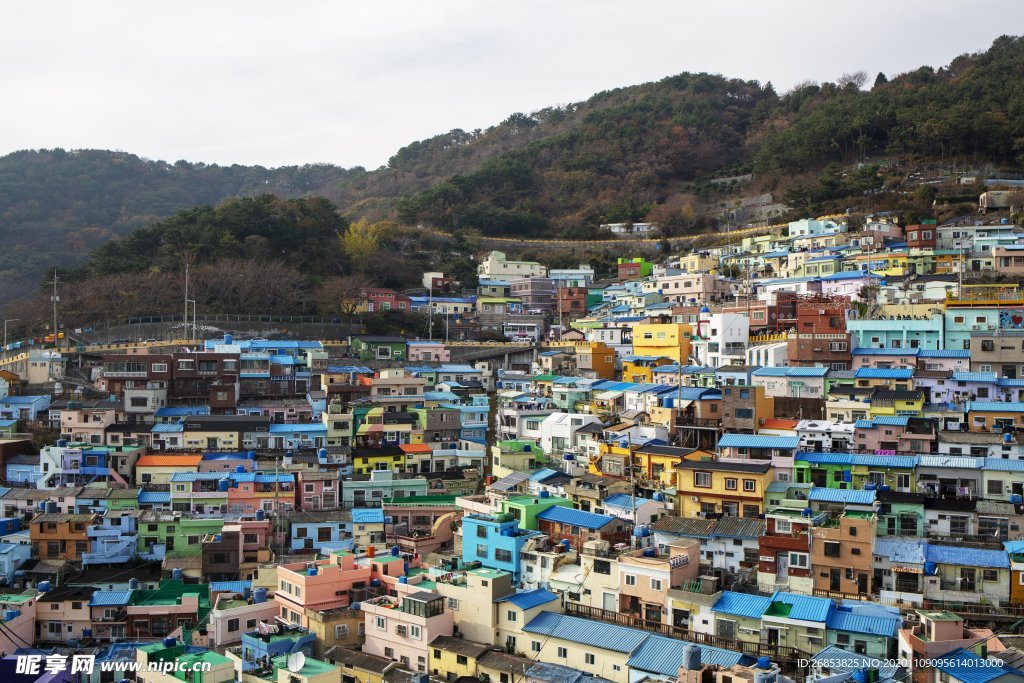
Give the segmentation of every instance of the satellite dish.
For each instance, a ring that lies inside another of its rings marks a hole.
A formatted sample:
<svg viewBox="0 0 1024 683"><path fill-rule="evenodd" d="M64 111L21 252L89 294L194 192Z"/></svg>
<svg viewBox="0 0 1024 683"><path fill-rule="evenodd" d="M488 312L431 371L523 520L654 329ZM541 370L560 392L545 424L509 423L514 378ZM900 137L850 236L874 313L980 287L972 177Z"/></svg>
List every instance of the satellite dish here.
<svg viewBox="0 0 1024 683"><path fill-rule="evenodd" d="M305 656L303 652L299 651L289 655L287 659L287 667L290 672L297 673L301 671L305 663Z"/></svg>

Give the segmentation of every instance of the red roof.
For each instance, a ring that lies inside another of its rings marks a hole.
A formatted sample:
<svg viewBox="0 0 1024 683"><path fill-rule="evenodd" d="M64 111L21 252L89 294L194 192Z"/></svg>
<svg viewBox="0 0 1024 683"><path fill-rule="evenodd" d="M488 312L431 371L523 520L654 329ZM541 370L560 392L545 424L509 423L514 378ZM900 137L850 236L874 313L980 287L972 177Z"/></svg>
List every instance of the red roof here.
<svg viewBox="0 0 1024 683"><path fill-rule="evenodd" d="M193 468L197 467L204 457L201 455L147 455L139 458L136 463L136 467L176 467Z"/></svg>

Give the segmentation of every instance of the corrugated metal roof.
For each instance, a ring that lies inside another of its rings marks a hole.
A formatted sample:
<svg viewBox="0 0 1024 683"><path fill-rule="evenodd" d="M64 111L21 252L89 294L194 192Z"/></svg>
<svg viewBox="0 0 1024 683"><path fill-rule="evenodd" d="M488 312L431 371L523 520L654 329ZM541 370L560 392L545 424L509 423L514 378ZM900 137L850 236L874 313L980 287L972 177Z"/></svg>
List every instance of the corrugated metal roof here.
<svg viewBox="0 0 1024 683"><path fill-rule="evenodd" d="M828 368L820 367L788 367L786 375L788 377L825 377L828 373Z"/></svg>
<svg viewBox="0 0 1024 683"><path fill-rule="evenodd" d="M913 375L913 369L894 369L872 368L858 368L853 376L857 379L910 379Z"/></svg>
<svg viewBox="0 0 1024 683"><path fill-rule="evenodd" d="M1006 413L1019 413L1024 412L1024 403L1016 402L997 402L974 401L965 403L965 408L966 412L976 411Z"/></svg>
<svg viewBox="0 0 1024 683"><path fill-rule="evenodd" d="M993 372L952 372L951 379L955 381L994 383L997 381L997 375Z"/></svg>
<svg viewBox="0 0 1024 683"><path fill-rule="evenodd" d="M767 597L728 591L724 591L719 599L712 608L712 611L753 618L760 618L770 606L772 599Z"/></svg>
<svg viewBox="0 0 1024 683"><path fill-rule="evenodd" d="M558 596L553 592L543 589L535 589L535 590L519 592L499 599L495 602L510 602L521 609L526 610L557 600Z"/></svg>
<svg viewBox="0 0 1024 683"><path fill-rule="evenodd" d="M218 581L209 583L209 589L211 593L216 592L223 592L242 593L247 589L252 588L252 581L246 580L241 580L237 581Z"/></svg>
<svg viewBox="0 0 1024 683"><path fill-rule="evenodd" d="M641 630L594 621L588 619L545 611L538 615L523 627L524 632L541 634L579 644L631 655L649 637L648 633Z"/></svg>
<svg viewBox="0 0 1024 683"><path fill-rule="evenodd" d="M1005 460L1001 458L989 457L985 459L984 469L993 471L1014 472L1024 472L1024 460Z"/></svg>
<svg viewBox="0 0 1024 683"><path fill-rule="evenodd" d="M980 457L945 455L920 455L918 463L920 467L936 467L966 469L980 469L984 467L986 458Z"/></svg>
<svg viewBox="0 0 1024 683"><path fill-rule="evenodd" d="M359 524L363 524L384 523L384 513L382 509L378 508L353 508L351 512L352 522Z"/></svg>
<svg viewBox="0 0 1024 683"><path fill-rule="evenodd" d="M1005 550L994 550L956 546L936 545L928 544L925 551L926 561L953 565L998 568L1009 568L1009 560Z"/></svg>
<svg viewBox="0 0 1024 683"><path fill-rule="evenodd" d="M782 367L762 367L754 371L750 374L755 377L785 377L787 373L788 368Z"/></svg>
<svg viewBox="0 0 1024 683"><path fill-rule="evenodd" d="M872 421L875 425L890 426L906 426L909 422L909 416L879 416L872 419Z"/></svg>
<svg viewBox="0 0 1024 683"><path fill-rule="evenodd" d="M756 518L749 518L725 516L718 520L711 534L712 538L738 538L757 539L765 534L766 524L765 520Z"/></svg>
<svg viewBox="0 0 1024 683"><path fill-rule="evenodd" d="M838 608L828 616L826 623L829 630L838 630L873 635L879 635L887 637L895 637L897 630L901 627L902 621L899 617L889 617L876 615L858 614Z"/></svg>
<svg viewBox="0 0 1024 683"><path fill-rule="evenodd" d="M796 594L779 591L771 596L771 601L790 605L791 609L787 617L791 619L818 622L824 622L828 617L830 610L835 606L830 598L815 597Z"/></svg>
<svg viewBox="0 0 1024 683"><path fill-rule="evenodd" d="M98 590L93 593L89 603L90 606L124 606L128 604L131 598L132 590Z"/></svg>
<svg viewBox="0 0 1024 683"><path fill-rule="evenodd" d="M954 652L944 655L930 665L948 675L951 680L963 683L984 683L1009 674L1015 674L1012 680L1020 680L1020 671L1004 666L993 665L990 660L984 659L973 653L961 648Z"/></svg>
<svg viewBox="0 0 1024 683"><path fill-rule="evenodd" d="M166 503L170 502L170 491L141 491L138 498L140 504Z"/></svg>
<svg viewBox="0 0 1024 683"><path fill-rule="evenodd" d="M852 355L866 355L889 356L902 356L917 357L920 351L919 349L885 348L860 347L852 350Z"/></svg>
<svg viewBox="0 0 1024 683"><path fill-rule="evenodd" d="M627 666L636 670L666 676L676 677L683 662L684 649L691 643L658 635L649 635L627 662ZM730 667L742 662L745 656L741 653L703 645L697 645L701 653L701 665L718 665L724 667Z"/></svg>
<svg viewBox="0 0 1024 683"><path fill-rule="evenodd" d="M618 518L612 516L593 513L560 506L553 506L536 515L537 519L591 529L599 529Z"/></svg>
<svg viewBox="0 0 1024 683"><path fill-rule="evenodd" d="M136 463L136 468L143 467L171 467L194 468L198 466L204 457L201 455L147 455L139 458Z"/></svg>
<svg viewBox="0 0 1024 683"><path fill-rule="evenodd" d="M795 461L802 461L814 464L836 464L840 465L853 463L853 455L848 453L828 453L806 452L798 452L795 456ZM785 491L785 481L783 488Z"/></svg>
<svg viewBox="0 0 1024 683"><path fill-rule="evenodd" d="M871 491L847 489L837 489L822 487L815 487L808 493L808 500L818 502L829 502L844 503L862 505L870 505L874 503L876 496L876 491Z"/></svg>
<svg viewBox="0 0 1024 683"><path fill-rule="evenodd" d="M326 423L299 423L291 424L273 423L269 425L269 433L274 434L305 433L313 433L322 432L326 434Z"/></svg>
<svg viewBox="0 0 1024 683"><path fill-rule="evenodd" d="M879 538L875 540L874 554L883 557L887 557L894 563L921 565L925 562L924 545L918 541L905 541L887 538Z"/></svg>
<svg viewBox="0 0 1024 683"><path fill-rule="evenodd" d="M799 445L799 437L735 434L723 434L717 445L717 448L735 447L742 448L763 448L796 449Z"/></svg>
<svg viewBox="0 0 1024 683"><path fill-rule="evenodd" d="M965 359L970 358L970 351L965 349L946 349L942 350L936 349L921 349L918 354L920 358L960 358Z"/></svg>
<svg viewBox="0 0 1024 683"><path fill-rule="evenodd" d="M650 501L642 496L633 496L623 493L617 493L603 499L605 506L609 506L627 509L630 509L634 506L638 507Z"/></svg>
<svg viewBox="0 0 1024 683"><path fill-rule="evenodd" d="M852 673L861 669L878 668L881 681L892 680L899 668L896 664L883 664L879 666L878 660L868 656L847 651L835 646L828 646L812 657L810 662L830 662L829 666L825 668L833 674Z"/></svg>

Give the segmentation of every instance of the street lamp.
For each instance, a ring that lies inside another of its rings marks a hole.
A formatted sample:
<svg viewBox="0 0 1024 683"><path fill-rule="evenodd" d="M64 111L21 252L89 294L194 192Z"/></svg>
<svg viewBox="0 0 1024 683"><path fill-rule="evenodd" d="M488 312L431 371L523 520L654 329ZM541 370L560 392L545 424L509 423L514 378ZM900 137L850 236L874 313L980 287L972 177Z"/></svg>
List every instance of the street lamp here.
<svg viewBox="0 0 1024 683"><path fill-rule="evenodd" d="M7 326L9 322L19 321L21 319L4 319L3 346L3 355L6 356L7 350Z"/></svg>

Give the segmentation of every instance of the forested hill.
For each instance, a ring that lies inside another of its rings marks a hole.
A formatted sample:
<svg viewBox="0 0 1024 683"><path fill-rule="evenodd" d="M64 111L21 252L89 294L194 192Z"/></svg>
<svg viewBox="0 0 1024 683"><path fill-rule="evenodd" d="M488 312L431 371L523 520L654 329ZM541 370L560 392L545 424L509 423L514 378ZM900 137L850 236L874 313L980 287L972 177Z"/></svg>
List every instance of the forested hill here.
<svg viewBox="0 0 1024 683"><path fill-rule="evenodd" d="M221 203L225 198L273 193L283 197L294 197L323 191L350 176L365 173L362 169L345 170L327 165L274 168L193 164L182 161L174 164L143 159L131 154L98 150L64 151L62 149L17 152L0 157L0 292L0 302L35 292L44 269L55 266L68 267L82 263L93 249L112 238L123 236L183 209L198 205Z"/></svg>
<svg viewBox="0 0 1024 683"><path fill-rule="evenodd" d="M153 162L129 154L100 151L19 151L0 160L0 302L35 290L46 267L79 265L93 248L188 207L217 204L227 198L271 193L285 198L322 194L346 217L390 218L402 223L478 229L486 234L590 235L600 222L655 220L671 232L703 227L701 212L716 202L734 201L741 192L770 192L803 211L850 206L843 202L918 168L988 169L1019 174L1024 156L1024 38L1003 36L985 52L957 57L943 68L924 66L907 74L842 77L836 83L804 84L782 95L769 85L705 74L683 74L660 81L599 93L584 102L513 116L486 130L454 131L402 147L383 168L371 171L323 166L276 168ZM754 173L753 183L711 183L711 179Z"/></svg>

